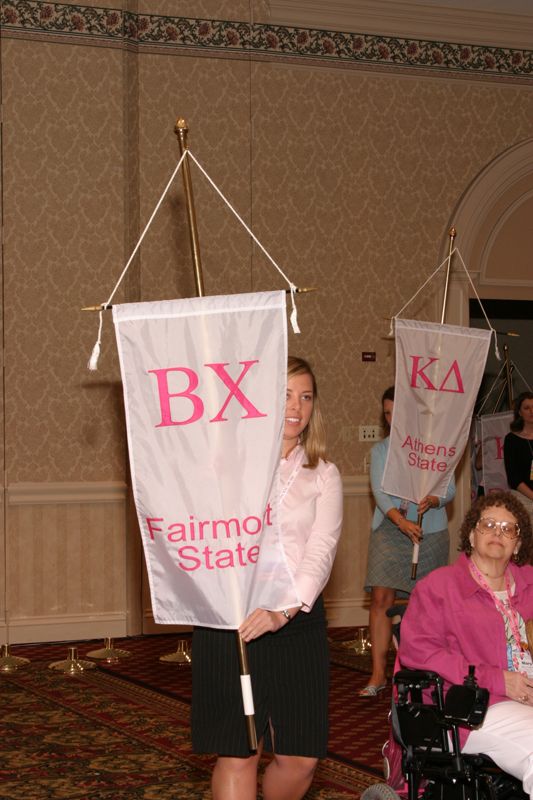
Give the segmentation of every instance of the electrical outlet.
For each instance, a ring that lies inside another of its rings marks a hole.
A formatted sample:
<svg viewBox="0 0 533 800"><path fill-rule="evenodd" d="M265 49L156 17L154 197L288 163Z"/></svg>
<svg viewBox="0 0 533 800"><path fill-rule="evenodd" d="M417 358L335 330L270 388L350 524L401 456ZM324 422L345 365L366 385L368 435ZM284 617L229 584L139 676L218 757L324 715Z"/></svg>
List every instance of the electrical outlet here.
<svg viewBox="0 0 533 800"><path fill-rule="evenodd" d="M360 425L358 429L359 431L359 441L364 442L378 441L382 438L381 435L382 431L380 425Z"/></svg>

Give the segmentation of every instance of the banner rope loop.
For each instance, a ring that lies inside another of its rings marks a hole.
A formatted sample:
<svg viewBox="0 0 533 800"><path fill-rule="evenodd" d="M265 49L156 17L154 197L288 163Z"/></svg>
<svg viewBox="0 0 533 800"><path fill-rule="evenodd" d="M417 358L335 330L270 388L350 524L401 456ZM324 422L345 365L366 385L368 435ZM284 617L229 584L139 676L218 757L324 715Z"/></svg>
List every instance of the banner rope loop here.
<svg viewBox="0 0 533 800"><path fill-rule="evenodd" d="M473 282L459 250L457 248L457 253L478 302L491 332L494 336L495 356L498 361L501 361L501 357L498 346L496 331L492 325L486 313L483 305Z"/></svg>
<svg viewBox="0 0 533 800"><path fill-rule="evenodd" d="M134 258L170 187L186 156L191 158L211 185L235 216L251 237L284 279L290 288L291 302L292 309L290 319L294 333L300 333L297 318L297 311L295 299L297 288L278 265L214 182L190 150L185 149L179 160L148 221L106 303L102 304L99 316L98 336L87 365L89 370L96 371L100 354L103 324L103 311L109 308L116 292Z"/></svg>
<svg viewBox="0 0 533 800"><path fill-rule="evenodd" d="M395 321L400 315L411 303L433 278L451 258L456 253L467 276L471 286L481 308L490 330L494 336L495 348L495 355L498 361L501 361L498 345L496 331L492 326L477 292L474 284L460 252L458 248L454 248L451 252L434 271L419 288L415 293L391 319L391 323L389 335L393 335L393 327Z"/></svg>
<svg viewBox="0 0 533 800"><path fill-rule="evenodd" d="M285 273L271 256L236 210L211 178L198 160L191 151L187 151L189 156L194 162L211 185L253 240L284 279L290 288L292 309L290 318L294 333L300 333L297 321L297 314L295 300L295 292L297 287L293 284Z"/></svg>

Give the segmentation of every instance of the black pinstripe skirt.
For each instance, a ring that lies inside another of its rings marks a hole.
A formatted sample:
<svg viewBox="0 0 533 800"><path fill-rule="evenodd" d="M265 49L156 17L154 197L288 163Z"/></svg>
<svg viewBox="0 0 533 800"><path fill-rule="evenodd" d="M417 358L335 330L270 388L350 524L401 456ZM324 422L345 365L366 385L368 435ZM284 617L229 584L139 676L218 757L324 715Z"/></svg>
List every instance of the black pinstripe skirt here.
<svg viewBox="0 0 533 800"><path fill-rule="evenodd" d="M326 756L328 729L329 658L326 623L322 597L319 597L310 614L301 612L288 624L275 633L265 635L247 645L255 712L255 721L258 740L264 738L265 750L274 749L276 753L322 758ZM209 628L195 628L193 634L192 658L193 690L191 722L193 750L198 753L216 753L223 756L246 757L250 755L242 700L235 632ZM270 734L270 726L273 733L273 743Z"/></svg>

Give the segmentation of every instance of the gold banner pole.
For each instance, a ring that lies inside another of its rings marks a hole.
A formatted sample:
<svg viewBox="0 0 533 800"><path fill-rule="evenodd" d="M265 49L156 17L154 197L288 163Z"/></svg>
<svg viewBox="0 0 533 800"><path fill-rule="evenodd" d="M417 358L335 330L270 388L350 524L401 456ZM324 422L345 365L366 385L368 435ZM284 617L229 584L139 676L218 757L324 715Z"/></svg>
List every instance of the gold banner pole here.
<svg viewBox="0 0 533 800"><path fill-rule="evenodd" d="M198 234L190 169L189 158L184 158L182 165L182 172L185 195L187 215L189 226L189 234L195 279L197 296L203 297L205 293L204 290L202 269ZM187 149L187 142L188 128L184 119L179 118L176 123L174 130L177 137L181 156Z"/></svg>
<svg viewBox="0 0 533 800"><path fill-rule="evenodd" d="M185 158L181 164L185 197L189 236L197 297L205 296L198 234L189 159ZM162 655L159 659L162 662L180 664L190 664L192 659L191 651L186 640L179 640L176 651ZM184 118L179 118L175 123L174 132L177 136L181 157L188 148L187 143L188 127Z"/></svg>
<svg viewBox="0 0 533 800"><path fill-rule="evenodd" d="M197 296L201 298L205 296L199 241L189 160L185 158L182 164L182 171L189 231L189 235L194 272ZM252 693L246 646L246 644L237 630L236 632L237 644L244 709L248 739L250 750L257 750L257 737ZM187 149L188 126L183 118L178 118L174 130L177 137L181 156ZM180 661L183 654L179 649L176 653L160 657L163 661L175 660ZM192 660L187 653L188 661Z"/></svg>
<svg viewBox="0 0 533 800"><path fill-rule="evenodd" d="M244 710L247 729L248 741L250 749L256 751L258 746L252 692L246 645L239 632L240 631L236 631L236 641L238 653Z"/></svg>
<svg viewBox="0 0 533 800"><path fill-rule="evenodd" d="M508 397L509 409L513 411L514 399L513 395L512 376L512 366L510 362L509 353L509 348L507 344L504 344L503 348L504 350L504 354L506 373L507 395Z"/></svg>
<svg viewBox="0 0 533 800"><path fill-rule="evenodd" d="M84 307L81 308L81 311L90 312L96 312L112 310L113 306L112 304L101 303L101 304ZM298 294L302 294L318 291L318 287L297 287L293 290ZM286 289L285 292L286 294L290 294L291 289Z"/></svg>
<svg viewBox="0 0 533 800"><path fill-rule="evenodd" d="M419 550L421 544L417 543L413 545L412 561L411 568L411 580L416 580L417 574L417 570L419 558ZM418 513L417 524L420 528L422 525L423 515Z"/></svg>
<svg viewBox="0 0 533 800"><path fill-rule="evenodd" d="M447 260L447 264L444 293L441 317L441 324L444 324L447 300L448 290L450 275L452 256L453 247L454 241L456 235L456 231L455 227L451 227L449 231L449 236L450 240L449 245L449 250Z"/></svg>
<svg viewBox="0 0 533 800"><path fill-rule="evenodd" d="M456 235L456 231L455 227L451 227L448 234L450 239L449 244L444 292L441 316L441 324L444 324L446 309L449 283L451 267L453 247ZM416 542L413 546L411 569L411 579L416 581L420 544ZM417 525L421 527L422 523L423 515L419 513L417 521Z"/></svg>

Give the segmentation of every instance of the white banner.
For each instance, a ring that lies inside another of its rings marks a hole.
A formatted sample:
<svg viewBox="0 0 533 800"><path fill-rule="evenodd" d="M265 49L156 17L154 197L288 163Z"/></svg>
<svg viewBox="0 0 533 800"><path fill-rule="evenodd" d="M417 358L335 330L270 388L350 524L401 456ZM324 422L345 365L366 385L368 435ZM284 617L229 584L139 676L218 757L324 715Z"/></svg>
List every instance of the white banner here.
<svg viewBox="0 0 533 800"><path fill-rule="evenodd" d="M395 328L396 344L396 366L395 395L390 443L382 484L384 492L416 503L429 494L444 497L456 466L462 455L468 440L473 409L483 373L491 336L491 331L425 322L397 319Z"/></svg>
<svg viewBox="0 0 533 800"><path fill-rule="evenodd" d="M258 607L278 609L300 605L281 545L278 506L278 476L285 406L287 355L285 291L112 306L123 381L132 483L150 583L153 612L157 623L195 624L223 628L237 628L250 611Z"/></svg>
<svg viewBox="0 0 533 800"><path fill-rule="evenodd" d="M485 494L498 490L509 491L505 469L503 452L505 436L509 433L513 415L511 410L490 415L484 415L480 417L481 425L481 441L483 484Z"/></svg>

